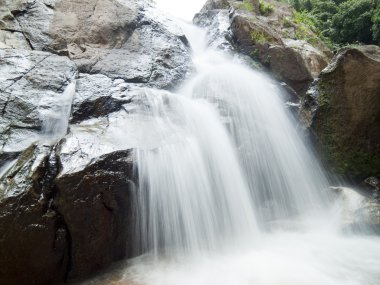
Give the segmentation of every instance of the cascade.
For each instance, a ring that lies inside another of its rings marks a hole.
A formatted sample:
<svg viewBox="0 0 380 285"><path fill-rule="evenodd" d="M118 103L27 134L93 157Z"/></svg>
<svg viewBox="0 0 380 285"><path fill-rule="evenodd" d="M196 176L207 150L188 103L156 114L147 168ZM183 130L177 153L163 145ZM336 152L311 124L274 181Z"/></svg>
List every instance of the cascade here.
<svg viewBox="0 0 380 285"><path fill-rule="evenodd" d="M53 142L61 138L66 135L71 111L71 107L73 99L75 92L76 84L75 80L66 87L64 91L60 97L50 104L52 107L48 109L41 112L42 128L41 135L42 139L49 142Z"/></svg>
<svg viewBox="0 0 380 285"><path fill-rule="evenodd" d="M101 278L98 284L194 285L306 285L378 285L380 281L379 259L380 255L380 238L342 233L337 207L327 196L328 179L322 167L308 145L298 132L296 123L282 101L280 89L265 75L236 62L232 56L207 48L205 31L184 23L184 29L193 49L193 60L197 69L196 75L174 93L156 90L146 90L140 94L141 104L131 112L128 121L128 130L138 130L145 139L137 149L136 167L139 175L139 188L136 192L137 237L136 241L146 254L129 261L126 268L118 269Z"/></svg>

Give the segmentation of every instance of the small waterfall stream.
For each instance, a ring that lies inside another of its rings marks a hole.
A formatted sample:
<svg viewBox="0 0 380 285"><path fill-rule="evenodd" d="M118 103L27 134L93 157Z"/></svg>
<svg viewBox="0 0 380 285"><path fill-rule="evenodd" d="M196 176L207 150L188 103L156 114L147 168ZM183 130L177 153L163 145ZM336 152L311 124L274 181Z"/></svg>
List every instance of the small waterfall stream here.
<svg viewBox="0 0 380 285"><path fill-rule="evenodd" d="M338 215L326 196L329 183L320 164L296 130L296 125L281 100L281 92L266 76L239 63L223 53L205 48L204 31L192 26L184 26L194 52L194 60L198 73L174 94L162 91L148 90L143 94L146 103L133 112L133 121L144 127L143 131L148 141L154 136L159 145L139 148L137 152L137 166L139 177L139 190L136 198L139 219L137 240L141 249L148 253L129 262L126 268L89 282L88 284L185 285L374 285L380 284L380 239L376 237L348 235L341 233ZM203 41L199 41L200 35L204 35Z"/></svg>
<svg viewBox="0 0 380 285"><path fill-rule="evenodd" d="M71 110L72 103L75 92L76 84L75 80L67 85L61 96L50 104L51 108L41 111L41 117L42 123L41 140L48 142L55 142L65 136L67 132Z"/></svg>

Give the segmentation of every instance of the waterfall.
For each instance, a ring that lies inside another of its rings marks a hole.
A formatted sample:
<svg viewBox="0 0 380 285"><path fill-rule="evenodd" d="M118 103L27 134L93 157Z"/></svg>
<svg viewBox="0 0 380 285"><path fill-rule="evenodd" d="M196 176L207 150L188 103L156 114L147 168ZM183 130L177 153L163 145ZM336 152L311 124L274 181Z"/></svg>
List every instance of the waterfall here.
<svg viewBox="0 0 380 285"><path fill-rule="evenodd" d="M67 85L64 91L59 98L54 98L54 102L49 103L49 107L41 112L42 129L41 134L42 139L49 142L53 142L60 139L66 135L68 127L72 104L73 98L75 94L76 82L74 81ZM46 102L43 103L46 104Z"/></svg>
<svg viewBox="0 0 380 285"><path fill-rule="evenodd" d="M336 208L326 196L329 182L321 166L308 145L297 131L296 123L283 103L281 91L268 77L243 65L224 53L206 48L205 32L187 24L184 29L193 48L193 60L197 69L196 75L174 93L147 89L139 94L137 107L131 108L124 128L138 133L136 168L139 176L139 188L136 192L137 243L146 254L128 261L127 268L112 272L93 284L178 285L380 285L380 239L377 237L341 234Z"/></svg>
<svg viewBox="0 0 380 285"><path fill-rule="evenodd" d="M150 128L163 137L155 149L138 149L137 164L140 188L138 196L139 238L142 250L153 249L156 253L160 251L198 251L203 248L211 249L235 242L244 238L252 240L260 235L260 228L265 227L267 222L290 218L298 220L322 215L325 210L322 194L329 184L318 162L308 149L294 127L294 123L281 100L280 90L265 76L238 63L217 51L205 49L205 40L199 41L202 30L192 26L185 26L190 42L197 35L199 40L193 44L197 75L188 82L175 94L153 90L146 93L145 107L139 113L154 124Z"/></svg>

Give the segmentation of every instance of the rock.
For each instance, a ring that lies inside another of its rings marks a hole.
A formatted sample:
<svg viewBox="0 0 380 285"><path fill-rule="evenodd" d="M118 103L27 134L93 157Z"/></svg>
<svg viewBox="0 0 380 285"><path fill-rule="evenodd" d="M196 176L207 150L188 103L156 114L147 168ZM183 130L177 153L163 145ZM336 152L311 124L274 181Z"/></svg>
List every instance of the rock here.
<svg viewBox="0 0 380 285"><path fill-rule="evenodd" d="M149 1L115 0L46 0L26 1L18 0L13 2L8 12L4 14L2 20L6 30L21 33L33 49L48 51L69 56L77 65L81 73L102 74L113 79L122 79L130 83L142 83L152 87L169 89L182 80L191 69L191 59L186 39L182 32L173 21L167 19L157 11ZM4 45L10 46L9 39ZM23 45L20 40L17 45Z"/></svg>
<svg viewBox="0 0 380 285"><path fill-rule="evenodd" d="M245 53L250 55L260 61L263 65L268 67L278 79L283 81L289 85L301 95L305 92L310 84L319 74L321 70L327 66L331 54L326 47L320 48L316 45L311 44L302 39L292 38L287 37L279 27L270 24L273 22L281 21L281 19L268 19L267 17L257 16L253 18L250 14L244 13L238 10L234 14L232 20L231 29L238 47Z"/></svg>
<svg viewBox="0 0 380 285"><path fill-rule="evenodd" d="M75 64L67 58L44 52L8 49L0 50L0 108L1 112L0 125L0 153L10 153L21 152L40 139L45 124L53 120L53 117L48 115L61 107L62 99L65 95L64 91L75 79L77 72Z"/></svg>
<svg viewBox="0 0 380 285"><path fill-rule="evenodd" d="M69 170L65 169L56 179L57 194L53 204L64 217L71 239L70 278L86 276L109 265L113 262L126 257L132 257L133 218L132 213L132 196L134 187L133 180L133 157L129 150L108 153L94 158L81 169L74 168ZM64 166L76 163L75 155L67 152L66 148L62 145L61 155L65 155Z"/></svg>
<svg viewBox="0 0 380 285"><path fill-rule="evenodd" d="M131 206L135 176L133 168L134 155L133 148L138 142L150 141L130 116L137 109L145 106L139 94L148 88L167 89L173 88L183 80L192 69L189 46L186 37L175 23L158 12L150 1L114 0L0 0L0 166L0 284L57 284L69 279L85 277L117 260L137 254L132 241L134 223Z"/></svg>
<svg viewBox="0 0 380 285"><path fill-rule="evenodd" d="M69 262L70 240L64 219L51 203L55 190L52 186L52 181L58 170L55 159L54 148L46 146L32 146L23 152L18 160L2 171L0 181L0 284L52 284L61 282L65 279L68 269Z"/></svg>
<svg viewBox="0 0 380 285"><path fill-rule="evenodd" d="M331 63L321 74L312 90L308 94L302 103L301 115L305 115L304 120L311 128L317 138L320 149L335 172L348 178L356 184L368 177L380 175L380 87L380 48L376 46L362 46L355 48L346 48L338 52Z"/></svg>
<svg viewBox="0 0 380 285"><path fill-rule="evenodd" d="M294 19L292 8L287 4L276 1L269 1L273 8L273 12L268 15L262 15L259 8L259 1L252 1L243 3L238 1L216 0L209 0L205 5L199 14L196 15L194 22L202 26L210 27L214 34L218 34L212 26L217 25L215 19L221 16L221 10L228 14L230 9L229 21L230 25L229 31L230 35L226 38L231 38L235 47L244 53L259 61L262 65L266 67L280 80L286 83L300 95L304 94L312 82L327 65L332 55L330 51L316 35L301 23L296 23Z"/></svg>
<svg viewBox="0 0 380 285"><path fill-rule="evenodd" d="M232 43L232 35L229 29L230 27L229 11L224 9L225 10L215 10L207 11L196 14L193 23L197 25L207 29L208 46L226 51L231 51L234 49ZM206 8L204 7L202 10Z"/></svg>
<svg viewBox="0 0 380 285"><path fill-rule="evenodd" d="M372 197L367 197L360 194L354 190L349 188L337 187L331 187L330 190L333 195L335 205L340 215L341 222L345 228L352 230L365 230L374 231L380 233L380 201L375 199Z"/></svg>
<svg viewBox="0 0 380 285"><path fill-rule="evenodd" d="M122 109L123 105L131 102L131 91L135 88L134 84L127 83L121 79L116 79L114 80L104 75L98 74L91 75L89 74L81 74L77 80L76 93L73 103L72 117L70 122L74 124L88 119L106 116L111 113L116 112Z"/></svg>

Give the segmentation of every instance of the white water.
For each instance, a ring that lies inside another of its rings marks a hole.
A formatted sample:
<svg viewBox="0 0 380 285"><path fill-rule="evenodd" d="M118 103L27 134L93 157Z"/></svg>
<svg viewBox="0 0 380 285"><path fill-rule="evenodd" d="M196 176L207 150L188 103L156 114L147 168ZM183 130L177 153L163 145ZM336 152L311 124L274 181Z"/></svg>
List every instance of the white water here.
<svg viewBox="0 0 380 285"><path fill-rule="evenodd" d="M42 127L41 136L41 140L49 143L53 143L65 136L67 133L73 98L75 94L76 84L75 80L67 86L62 94L59 98L54 98L54 102L51 101L50 108L42 111L41 113Z"/></svg>
<svg viewBox="0 0 380 285"><path fill-rule="evenodd" d="M159 91L147 91L144 95L148 100L134 116L149 142L153 137L158 146L140 148L137 152L137 164L140 188L137 197L140 235L137 237L143 250L150 250L147 254L129 262L127 269L87 282L89 284L188 285L380 285L380 241L378 237L346 235L340 232L339 210L325 196L325 189L329 184L318 162L296 131L295 124L281 100L281 93L268 78L237 63L216 51L204 49L204 41L193 41L194 36L198 38L203 32L193 27L185 27L194 49L194 61L198 69L197 75L175 94Z"/></svg>

